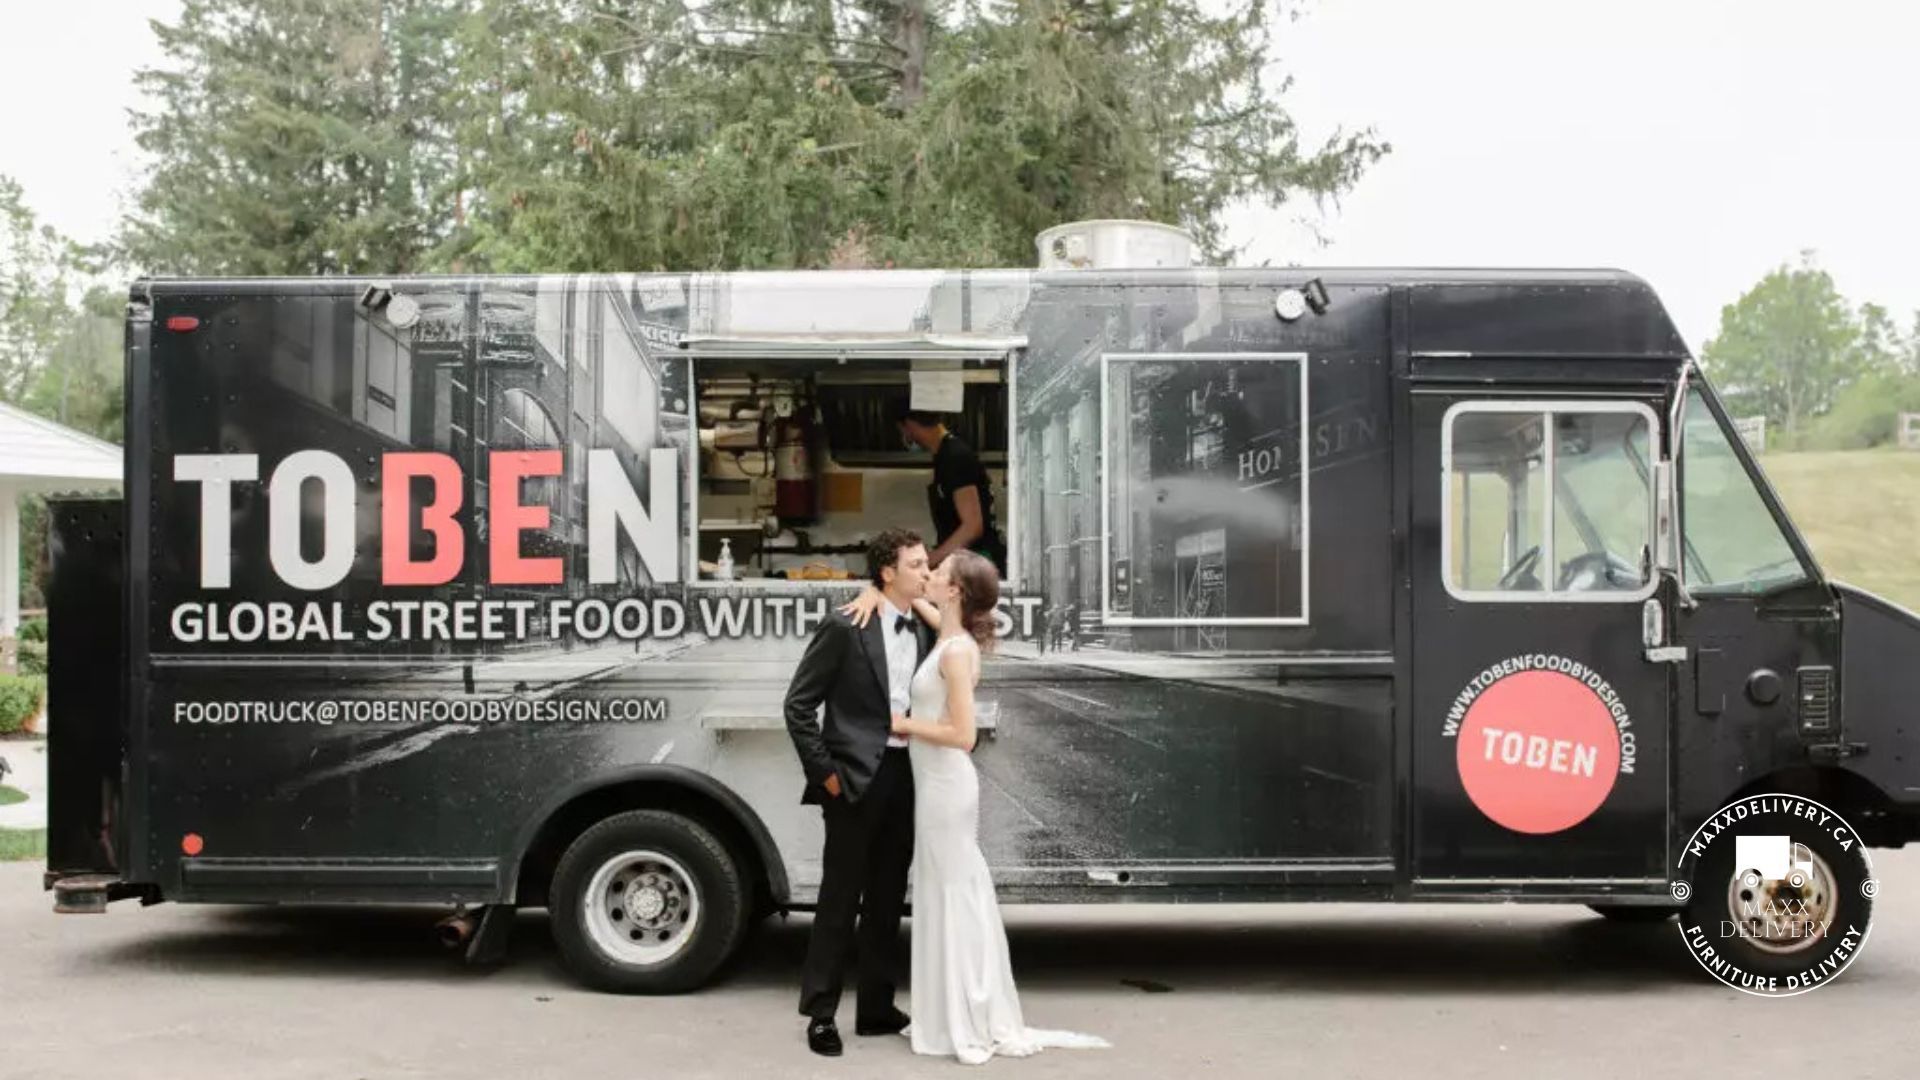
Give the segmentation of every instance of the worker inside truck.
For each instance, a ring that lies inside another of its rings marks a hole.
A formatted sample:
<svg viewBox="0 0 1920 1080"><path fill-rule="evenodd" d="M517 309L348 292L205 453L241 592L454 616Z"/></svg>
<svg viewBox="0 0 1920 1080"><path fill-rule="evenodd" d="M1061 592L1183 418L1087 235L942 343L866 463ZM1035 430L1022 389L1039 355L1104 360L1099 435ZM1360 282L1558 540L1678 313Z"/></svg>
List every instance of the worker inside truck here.
<svg viewBox="0 0 1920 1080"><path fill-rule="evenodd" d="M996 506L1004 506L1010 396L1004 357L959 359L899 357L702 355L691 358L699 445L693 482L700 582L861 581L865 541L882 528L908 527L973 547L997 543L996 566L1006 567ZM917 404L942 406L921 411L927 441L907 441L899 418ZM965 527L970 509L978 512L978 536Z"/></svg>
<svg viewBox="0 0 1920 1080"><path fill-rule="evenodd" d="M928 561L936 569L949 554L958 549L972 550L991 560L1002 577L1006 576L1006 545L995 519L991 481L976 449L964 438L948 427L946 414L908 407L899 412L899 424L904 440L932 454L932 477L927 486L927 501L936 541Z"/></svg>

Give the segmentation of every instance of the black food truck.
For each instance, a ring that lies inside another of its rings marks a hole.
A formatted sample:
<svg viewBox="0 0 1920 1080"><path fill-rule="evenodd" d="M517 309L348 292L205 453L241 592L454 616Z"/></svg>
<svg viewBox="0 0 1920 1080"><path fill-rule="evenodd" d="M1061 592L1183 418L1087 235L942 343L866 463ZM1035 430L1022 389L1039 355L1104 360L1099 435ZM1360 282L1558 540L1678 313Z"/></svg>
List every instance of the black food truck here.
<svg viewBox="0 0 1920 1080"><path fill-rule="evenodd" d="M904 445L894 419L905 406L942 412L986 464L1009 555L998 646L981 686L982 845L1009 902L1527 901L1586 904L1609 916L1755 928L1717 942L1721 956L1783 970L1871 916L1869 846L1900 846L1920 830L1920 619L1824 576L1649 286L1625 272L1088 267L1057 259L1041 269L138 281L128 303L125 501L60 503L53 516L50 887L59 911L102 911L109 901L433 903L451 909L441 931L477 959L496 955L516 907L546 907L567 969L603 990L671 993L706 983L764 914L809 909L818 888L822 820L809 806L780 705L807 634L860 587L862 540L887 525L926 528L927 455ZM1792 876L1701 845L1739 802L1791 843ZM1814 800L1858 831L1836 830L1753 796ZM1795 918L1752 919L1755 888L1799 903Z"/></svg>

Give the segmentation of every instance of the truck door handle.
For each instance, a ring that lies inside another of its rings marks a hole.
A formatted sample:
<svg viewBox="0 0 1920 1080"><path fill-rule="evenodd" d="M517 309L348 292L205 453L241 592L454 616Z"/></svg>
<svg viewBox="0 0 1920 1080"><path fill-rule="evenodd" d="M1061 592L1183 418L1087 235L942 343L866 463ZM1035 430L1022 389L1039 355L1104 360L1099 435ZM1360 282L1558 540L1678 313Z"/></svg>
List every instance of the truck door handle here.
<svg viewBox="0 0 1920 1080"><path fill-rule="evenodd" d="M1688 649L1684 646L1666 645L1667 633L1665 613L1659 599L1650 597L1642 604L1642 635L1645 659L1651 663L1684 663L1688 657Z"/></svg>

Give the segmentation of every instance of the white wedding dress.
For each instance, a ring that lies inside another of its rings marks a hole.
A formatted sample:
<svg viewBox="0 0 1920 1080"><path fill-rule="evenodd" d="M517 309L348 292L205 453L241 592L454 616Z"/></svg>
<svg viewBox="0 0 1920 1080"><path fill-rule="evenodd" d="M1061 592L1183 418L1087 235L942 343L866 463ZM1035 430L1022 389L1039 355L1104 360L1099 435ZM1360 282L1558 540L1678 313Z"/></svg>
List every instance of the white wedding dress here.
<svg viewBox="0 0 1920 1080"><path fill-rule="evenodd" d="M983 1064L995 1055L1026 1056L1048 1047L1097 1048L1111 1045L1099 1037L1026 1027L1012 975L1007 939L988 867L978 844L979 780L968 751L913 739L909 751L915 790L914 855L912 878L910 1024L906 1031L915 1053L956 1057L965 1064ZM942 638L924 660L910 683L912 717L933 723L943 719L948 689L939 661L947 647L959 637Z"/></svg>

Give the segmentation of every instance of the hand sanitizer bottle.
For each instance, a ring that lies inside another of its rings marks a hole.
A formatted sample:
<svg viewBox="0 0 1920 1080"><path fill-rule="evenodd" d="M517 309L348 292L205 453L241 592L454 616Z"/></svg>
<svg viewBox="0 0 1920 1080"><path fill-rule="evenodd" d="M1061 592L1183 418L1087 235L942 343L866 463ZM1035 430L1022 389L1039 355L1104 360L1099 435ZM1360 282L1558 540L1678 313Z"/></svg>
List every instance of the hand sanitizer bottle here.
<svg viewBox="0 0 1920 1080"><path fill-rule="evenodd" d="M729 581L734 579L734 564L730 548L730 539L722 537L721 548L717 562L716 575L717 580Z"/></svg>

